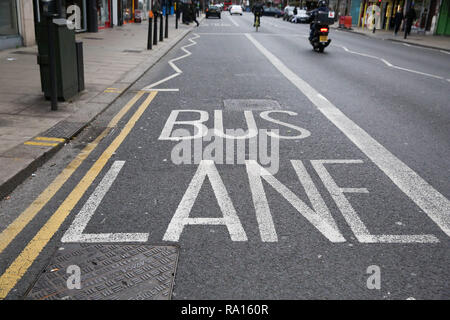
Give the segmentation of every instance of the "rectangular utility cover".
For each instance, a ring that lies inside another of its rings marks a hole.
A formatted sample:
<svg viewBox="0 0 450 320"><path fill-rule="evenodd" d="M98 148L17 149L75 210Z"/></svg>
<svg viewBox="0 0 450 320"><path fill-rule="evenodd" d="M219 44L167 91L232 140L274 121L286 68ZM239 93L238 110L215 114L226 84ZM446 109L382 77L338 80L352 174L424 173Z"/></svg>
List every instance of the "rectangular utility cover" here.
<svg viewBox="0 0 450 320"><path fill-rule="evenodd" d="M27 295L27 299L43 299L56 300L61 299L92 300L167 300L171 298L179 251L179 247L173 246L134 245L101 244L66 244L57 250L50 263L40 275L36 282ZM76 282L74 270L80 270L80 281L81 289L71 288Z"/></svg>

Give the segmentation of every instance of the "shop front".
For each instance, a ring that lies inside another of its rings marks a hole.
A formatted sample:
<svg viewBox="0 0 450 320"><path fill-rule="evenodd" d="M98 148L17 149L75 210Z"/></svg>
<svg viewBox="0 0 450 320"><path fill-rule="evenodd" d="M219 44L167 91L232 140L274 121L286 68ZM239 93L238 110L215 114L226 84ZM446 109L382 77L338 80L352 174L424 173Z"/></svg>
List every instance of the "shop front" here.
<svg viewBox="0 0 450 320"><path fill-rule="evenodd" d="M414 22L412 28L412 32L425 33L431 31L433 16L434 18L437 14L439 2L438 4L438 0L414 0L414 7L416 14L417 19Z"/></svg>
<svg viewBox="0 0 450 320"><path fill-rule="evenodd" d="M0 0L0 50L13 47L20 46L22 45L22 40L20 34L18 19L17 0Z"/></svg>
<svg viewBox="0 0 450 320"><path fill-rule="evenodd" d="M97 17L98 21L97 21L99 29L108 28L111 26L111 8L110 4L111 0L97 0Z"/></svg>
<svg viewBox="0 0 450 320"><path fill-rule="evenodd" d="M148 12L152 7L152 0L119 0L119 21L120 19L119 25L123 23L124 24L134 22L140 22L148 19Z"/></svg>
<svg viewBox="0 0 450 320"><path fill-rule="evenodd" d="M445 35L449 36L450 34L450 0L440 0L443 2L440 4L439 17L437 24L436 33L438 35Z"/></svg>
<svg viewBox="0 0 450 320"><path fill-rule="evenodd" d="M408 3L404 0L381 0L383 1L352 0L351 9L352 23L361 27L372 29L375 23L376 29L393 30L394 28L394 17L397 12L399 7L403 9L403 14L405 14L411 2ZM439 0L414 0L414 9L416 13L416 19L413 23L412 28L412 33L430 33L434 32L433 21L436 22L439 5ZM444 2L449 2L450 0L441 0Z"/></svg>
<svg viewBox="0 0 450 320"><path fill-rule="evenodd" d="M399 6L403 8L405 1L403 0L384 0L380 1L360 1L356 3L352 3L351 13L353 18L352 23L365 28L371 29L375 26L376 29L390 30L394 28L394 20L393 18ZM354 19L356 15L358 18ZM360 14L355 14L358 12Z"/></svg>

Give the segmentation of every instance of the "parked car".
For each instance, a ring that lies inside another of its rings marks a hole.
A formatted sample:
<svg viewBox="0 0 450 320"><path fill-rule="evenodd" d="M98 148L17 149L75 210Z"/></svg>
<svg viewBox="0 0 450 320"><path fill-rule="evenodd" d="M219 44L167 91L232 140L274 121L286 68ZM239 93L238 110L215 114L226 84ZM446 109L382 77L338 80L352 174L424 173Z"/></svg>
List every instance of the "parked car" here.
<svg viewBox="0 0 450 320"><path fill-rule="evenodd" d="M230 15L237 14L238 14L242 15L243 13L242 7L239 5L232 5L230 8Z"/></svg>
<svg viewBox="0 0 450 320"><path fill-rule="evenodd" d="M293 16L291 20L291 22L296 23L308 23L310 20L310 16L307 12L306 10L302 9L298 10L298 11L297 15Z"/></svg>
<svg viewBox="0 0 450 320"><path fill-rule="evenodd" d="M205 14L207 20L210 16L215 16L221 19L221 11L217 6L211 5L206 8L206 12Z"/></svg>
<svg viewBox="0 0 450 320"><path fill-rule="evenodd" d="M289 21L289 20L293 15L293 11L295 7L291 6L287 6L284 8L284 12L283 19L285 21Z"/></svg>
<svg viewBox="0 0 450 320"><path fill-rule="evenodd" d="M264 7L264 10L263 15L266 16L273 16L277 18L282 16L282 12L278 8L272 7Z"/></svg>

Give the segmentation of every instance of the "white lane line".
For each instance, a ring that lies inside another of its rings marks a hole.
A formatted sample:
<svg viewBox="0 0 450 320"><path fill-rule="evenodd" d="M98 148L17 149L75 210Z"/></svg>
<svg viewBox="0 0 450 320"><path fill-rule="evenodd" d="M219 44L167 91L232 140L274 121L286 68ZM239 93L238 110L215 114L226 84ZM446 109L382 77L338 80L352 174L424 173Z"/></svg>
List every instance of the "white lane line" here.
<svg viewBox="0 0 450 320"><path fill-rule="evenodd" d="M149 234L147 233L113 233L91 234L83 234L83 232L106 194L117 177L117 176L125 163L125 161L115 161L109 170L88 199L87 201L75 218L71 225L64 235L61 240L63 242L147 242Z"/></svg>
<svg viewBox="0 0 450 320"><path fill-rule="evenodd" d="M239 27L239 24L230 16L228 17L231 22L237 27Z"/></svg>
<svg viewBox="0 0 450 320"><path fill-rule="evenodd" d="M154 87L158 85L174 78L180 75L183 71L177 67L174 63L174 62L185 58L191 55L192 53L185 48L187 48L196 44L198 44L193 40L200 37L199 35L195 33L193 37L188 39L191 43L180 48L185 52L185 54L179 57L172 59L167 63L174 69L175 73L163 79L149 85L141 89L141 91L149 91Z"/></svg>
<svg viewBox="0 0 450 320"><path fill-rule="evenodd" d="M154 91L161 92L177 92L180 90L177 88L172 89L168 88L163 88L161 89L150 89L140 90L142 91L146 91L150 92Z"/></svg>
<svg viewBox="0 0 450 320"><path fill-rule="evenodd" d="M257 36L274 36L293 37L303 37L307 38L308 36L309 35L300 34L296 34L276 33L266 33L262 32L257 34L259 35ZM196 34L204 36L205 35L222 36L244 36L247 34L245 33L203 33L199 32Z"/></svg>
<svg viewBox="0 0 450 320"><path fill-rule="evenodd" d="M445 78L444 77L431 74L419 71L406 68L398 66L392 64L388 61L382 58L375 56L358 52L350 50L346 47L345 46L341 46L345 51L350 53L353 54L362 56L374 59L381 61L389 67L392 68L404 71L422 75L434 78L443 80Z"/></svg>
<svg viewBox="0 0 450 320"><path fill-rule="evenodd" d="M401 190L433 220L442 230L446 234L450 237L450 201L435 189L404 163L385 148L343 113L329 101L318 97L319 93L305 81L298 76L249 34L245 35L265 57L315 105L322 114L326 117L338 128L375 164L390 178L397 187Z"/></svg>

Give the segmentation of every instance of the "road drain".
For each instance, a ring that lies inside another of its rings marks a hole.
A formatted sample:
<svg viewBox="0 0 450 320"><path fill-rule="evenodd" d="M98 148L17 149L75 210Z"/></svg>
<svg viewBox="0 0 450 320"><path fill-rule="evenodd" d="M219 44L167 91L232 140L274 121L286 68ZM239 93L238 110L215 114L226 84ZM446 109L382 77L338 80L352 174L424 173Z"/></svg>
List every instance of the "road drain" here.
<svg viewBox="0 0 450 320"><path fill-rule="evenodd" d="M171 298L179 251L177 246L129 245L103 244L66 244L57 250L50 263L40 275L27 295L27 299L35 300L167 300ZM72 288L77 284L77 271L80 276L80 289Z"/></svg>

